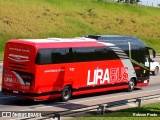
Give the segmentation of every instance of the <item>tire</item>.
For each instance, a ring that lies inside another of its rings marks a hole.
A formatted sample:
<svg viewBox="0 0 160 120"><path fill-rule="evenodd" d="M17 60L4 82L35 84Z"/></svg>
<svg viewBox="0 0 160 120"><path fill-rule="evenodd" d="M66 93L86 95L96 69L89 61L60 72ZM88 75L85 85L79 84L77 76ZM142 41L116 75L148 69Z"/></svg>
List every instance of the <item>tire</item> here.
<svg viewBox="0 0 160 120"><path fill-rule="evenodd" d="M131 79L128 84L128 92L132 92L134 90L135 86L135 80L133 79Z"/></svg>
<svg viewBox="0 0 160 120"><path fill-rule="evenodd" d="M152 71L153 75L157 76L159 72L159 67L156 67L154 71L153 72Z"/></svg>
<svg viewBox="0 0 160 120"><path fill-rule="evenodd" d="M63 90L62 91L61 96L62 94L61 98L62 102L66 102L66 101L70 100L71 96L71 88L69 86L65 86Z"/></svg>

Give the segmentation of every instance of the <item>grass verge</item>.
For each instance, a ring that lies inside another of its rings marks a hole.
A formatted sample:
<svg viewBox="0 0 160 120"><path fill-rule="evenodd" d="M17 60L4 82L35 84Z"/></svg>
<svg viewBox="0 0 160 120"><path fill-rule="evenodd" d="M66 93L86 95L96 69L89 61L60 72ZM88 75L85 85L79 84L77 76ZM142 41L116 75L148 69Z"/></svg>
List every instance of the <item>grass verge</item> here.
<svg viewBox="0 0 160 120"><path fill-rule="evenodd" d="M113 112L106 113L106 114L102 116L103 115L97 115L86 117L81 117L73 119L75 120L118 120L116 119L121 120L159 120L160 118L160 103L154 103L146 105L139 107L141 108L135 107L137 108L130 108L126 109ZM141 116L140 115L144 117L139 117L137 116ZM136 114L136 118L135 116ZM158 116L155 116L156 115Z"/></svg>

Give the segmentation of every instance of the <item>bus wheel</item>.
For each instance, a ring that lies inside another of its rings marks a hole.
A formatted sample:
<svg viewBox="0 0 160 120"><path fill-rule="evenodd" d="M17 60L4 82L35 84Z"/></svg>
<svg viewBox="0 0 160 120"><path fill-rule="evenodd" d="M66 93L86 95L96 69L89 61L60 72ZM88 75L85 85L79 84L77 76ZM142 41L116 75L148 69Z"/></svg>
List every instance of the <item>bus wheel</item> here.
<svg viewBox="0 0 160 120"><path fill-rule="evenodd" d="M135 86L135 80L133 79L131 79L128 84L129 85L128 88L128 92L132 92L134 90Z"/></svg>
<svg viewBox="0 0 160 120"><path fill-rule="evenodd" d="M62 91L62 97L61 98L63 102L64 102L68 101L71 97L71 88L69 86L65 86L63 90Z"/></svg>

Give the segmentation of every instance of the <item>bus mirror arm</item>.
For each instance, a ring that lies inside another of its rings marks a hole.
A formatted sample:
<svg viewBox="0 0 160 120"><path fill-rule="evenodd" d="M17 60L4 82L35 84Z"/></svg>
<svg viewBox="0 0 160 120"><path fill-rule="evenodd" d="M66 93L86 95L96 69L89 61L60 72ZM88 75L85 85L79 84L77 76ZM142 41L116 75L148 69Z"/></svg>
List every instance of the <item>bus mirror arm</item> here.
<svg viewBox="0 0 160 120"><path fill-rule="evenodd" d="M149 47L145 47L149 50L152 50L153 58L157 57L156 56L156 52L153 48Z"/></svg>

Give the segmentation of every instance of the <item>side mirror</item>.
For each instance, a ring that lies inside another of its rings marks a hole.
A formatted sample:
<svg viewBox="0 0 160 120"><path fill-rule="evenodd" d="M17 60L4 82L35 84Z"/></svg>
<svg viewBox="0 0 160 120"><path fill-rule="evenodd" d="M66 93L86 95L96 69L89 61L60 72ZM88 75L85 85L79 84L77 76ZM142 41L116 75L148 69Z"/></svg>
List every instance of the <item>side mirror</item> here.
<svg viewBox="0 0 160 120"><path fill-rule="evenodd" d="M157 57L156 56L156 53L154 49L150 47L145 47L149 50L152 50L153 58Z"/></svg>

